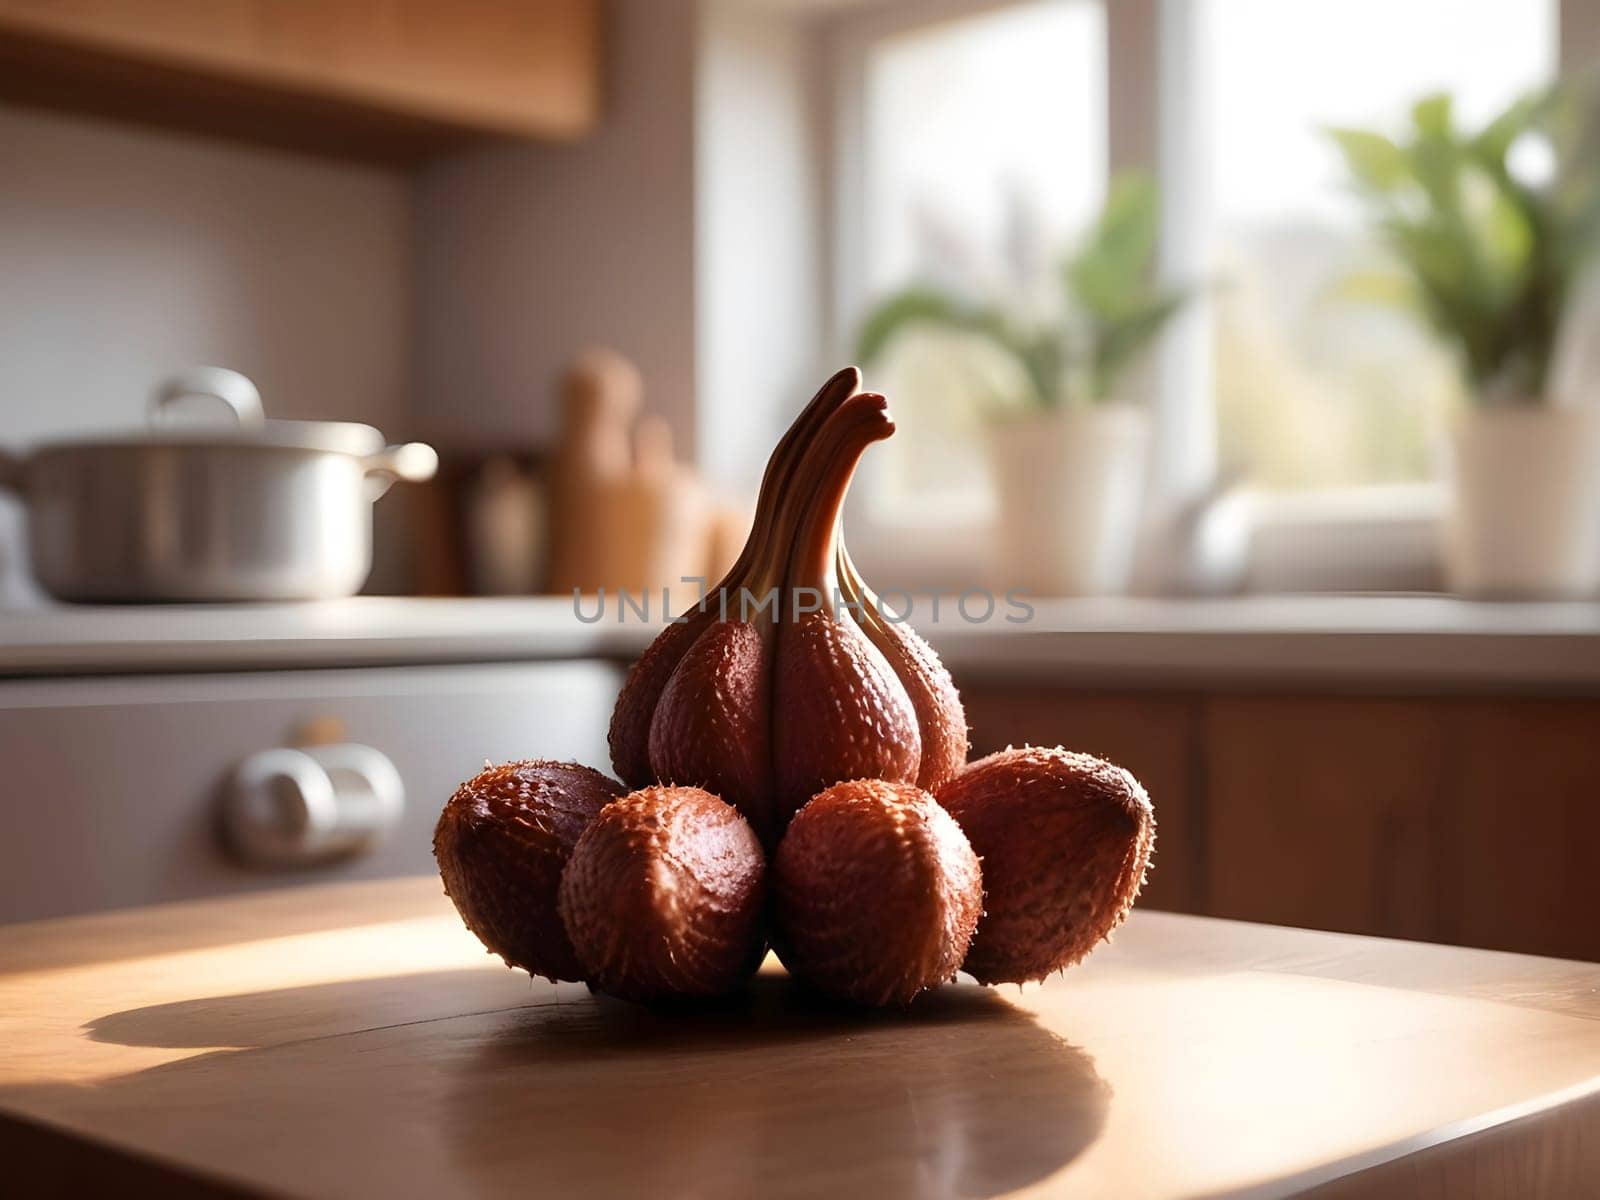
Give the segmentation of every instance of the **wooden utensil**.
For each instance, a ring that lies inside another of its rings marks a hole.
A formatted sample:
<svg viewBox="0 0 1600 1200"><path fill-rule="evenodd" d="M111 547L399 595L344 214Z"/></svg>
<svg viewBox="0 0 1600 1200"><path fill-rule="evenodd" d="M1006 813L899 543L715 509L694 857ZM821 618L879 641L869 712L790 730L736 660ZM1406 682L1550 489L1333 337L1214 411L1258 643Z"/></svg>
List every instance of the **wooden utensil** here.
<svg viewBox="0 0 1600 1200"><path fill-rule="evenodd" d="M578 357L564 384L564 425L552 475L552 557L546 589L554 593L615 594L624 589L637 598L648 591L657 597L664 586L686 598L694 593L681 579L705 575L710 559L710 504L694 470L675 457L670 426L659 415L640 416L643 384L635 367L615 352L593 349Z"/></svg>

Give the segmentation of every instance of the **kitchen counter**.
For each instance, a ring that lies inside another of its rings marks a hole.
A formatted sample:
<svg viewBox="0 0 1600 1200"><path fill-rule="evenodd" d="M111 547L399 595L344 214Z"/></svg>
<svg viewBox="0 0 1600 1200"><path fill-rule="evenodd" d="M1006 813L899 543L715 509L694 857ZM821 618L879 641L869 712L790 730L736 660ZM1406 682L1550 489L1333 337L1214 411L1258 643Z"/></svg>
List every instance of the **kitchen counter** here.
<svg viewBox="0 0 1600 1200"><path fill-rule="evenodd" d="M1042 985L989 991L963 981L898 1012L864 1013L807 1001L771 962L744 997L710 1009L658 1014L506 970L466 933L432 878L337 886L0 927L0 1152L18 1193L345 1196L555 1195L768 1196L1274 1196L1316 1187L1320 1196L1577 1195L1600 1174L1600 966L1140 912L1085 964Z"/></svg>
<svg viewBox="0 0 1600 1200"><path fill-rule="evenodd" d="M0 611L0 675L25 676L304 668L633 657L650 642L655 623L609 619L588 624L577 619L570 599L555 597L497 599L358 597L334 601L266 604L114 606L62 605Z"/></svg>
<svg viewBox="0 0 1600 1200"><path fill-rule="evenodd" d="M1486 604L1433 596L1273 596L1201 601L1142 599L1032 601L1032 618L1019 624L1005 619L1022 613L1000 601L990 621L973 624L962 617L954 597L917 598L911 623L927 634L960 677L1064 682L1075 685L1284 686L1600 691L1600 603ZM651 620L619 619L613 602L599 621L581 621L568 598L431 599L363 597L345 601L289 605L114 607L54 607L0 612L0 675L22 676L449 663L595 657L631 660L659 627L659 596ZM986 606L973 598L967 612L979 616Z"/></svg>

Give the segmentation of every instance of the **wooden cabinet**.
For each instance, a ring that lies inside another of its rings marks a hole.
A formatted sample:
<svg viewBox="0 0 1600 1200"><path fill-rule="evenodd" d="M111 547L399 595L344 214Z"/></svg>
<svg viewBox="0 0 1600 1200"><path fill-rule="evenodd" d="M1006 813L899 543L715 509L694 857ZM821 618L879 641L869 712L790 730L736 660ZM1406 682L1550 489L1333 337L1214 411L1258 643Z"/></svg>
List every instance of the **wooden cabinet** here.
<svg viewBox="0 0 1600 1200"><path fill-rule="evenodd" d="M405 159L485 134L571 139L591 130L599 115L599 0L282 0L0 0L0 98L359 157Z"/></svg>
<svg viewBox="0 0 1600 1200"><path fill-rule="evenodd" d="M1157 807L1158 854L1145 905L1264 922L1600 960L1600 700L1284 694L1105 693L984 683L964 689L976 754L1024 740L1091 751L1126 766L1143 779Z"/></svg>
<svg viewBox="0 0 1600 1200"><path fill-rule="evenodd" d="M1205 788L1211 816L1208 840L1209 913L1245 919L1324 929L1427 939L1441 935L1439 844L1434 836L1446 757L1446 716L1436 704L1402 699L1354 697L1250 696L1213 698L1204 708Z"/></svg>
<svg viewBox="0 0 1600 1200"><path fill-rule="evenodd" d="M1525 700L1463 702L1454 711L1455 745L1447 791L1454 800L1439 816L1440 841L1452 849L1452 875L1448 878L1442 936L1477 946L1600 960L1600 701Z"/></svg>

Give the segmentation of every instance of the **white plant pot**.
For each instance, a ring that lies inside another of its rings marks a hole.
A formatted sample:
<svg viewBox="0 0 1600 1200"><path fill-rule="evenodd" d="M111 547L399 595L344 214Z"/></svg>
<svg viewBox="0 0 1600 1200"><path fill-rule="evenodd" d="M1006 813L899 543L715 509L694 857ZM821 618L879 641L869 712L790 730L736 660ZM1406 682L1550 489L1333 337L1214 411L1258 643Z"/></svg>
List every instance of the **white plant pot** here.
<svg viewBox="0 0 1600 1200"><path fill-rule="evenodd" d="M1452 440L1452 504L1444 526L1444 562L1450 587L1464 594L1488 597L1560 598L1587 597L1600 592L1600 408L1530 406L1477 410L1470 413Z"/></svg>
<svg viewBox="0 0 1600 1200"><path fill-rule="evenodd" d="M1119 404L993 422L988 429L989 458L997 502L998 544L1004 586L1043 595L1100 595L1126 592L1132 571L1150 440L1149 417L1144 411Z"/></svg>

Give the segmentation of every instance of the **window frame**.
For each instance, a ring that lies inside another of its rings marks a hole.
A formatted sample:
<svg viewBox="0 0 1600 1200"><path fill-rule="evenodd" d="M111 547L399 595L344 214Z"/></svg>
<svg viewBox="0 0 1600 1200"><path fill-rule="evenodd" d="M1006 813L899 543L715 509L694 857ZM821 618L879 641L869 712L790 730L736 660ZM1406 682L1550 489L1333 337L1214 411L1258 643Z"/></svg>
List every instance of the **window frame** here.
<svg viewBox="0 0 1600 1200"><path fill-rule="evenodd" d="M1209 115L1195 99L1204 94L1202 56L1196 53L1201 6L1189 0L1070 0L1103 7L1106 33L1107 174L1138 167L1155 177L1165 199L1157 270L1168 280L1194 280L1209 268L1210 197L1208 193ZM1406 485L1367 485L1290 495L1255 495L1258 533L1253 540L1251 578L1273 588L1391 588L1395 581L1436 578L1435 532L1447 505L1447 484L1437 481ZM855 323L869 301L862 269L866 180L862 138L867 63L872 46L887 37L1018 6L1029 0L891 0L867 9L844 9L820 22L820 79L824 137L819 169L823 182L828 309L823 324L835 349L849 349ZM1146 520L1157 526L1176 504L1211 487L1219 468L1211 346L1213 313L1203 293L1166 331L1151 361L1150 388L1154 429ZM867 539L897 547L895 568L945 578L974 552L977 533L950 530L941 538L923 539L910 530L866 529ZM1558 0L1558 77L1600 61L1600 0ZM1351 554L1364 538L1374 552Z"/></svg>
<svg viewBox="0 0 1600 1200"><path fill-rule="evenodd" d="M820 109L826 134L819 170L823 183L829 309L822 322L835 353L849 356L856 327L871 301L862 266L866 225L865 102L869 56L876 45L895 36L1022 6L1034 0L890 0L865 9L846 9L825 19L820 25ZM974 565L987 562L993 540L989 521L934 526L911 519L895 523L874 512L869 505L851 504L852 547L881 573L894 576L898 587L940 589L971 585ZM1107 42L1107 169L1128 151L1112 144L1115 122L1112 114L1119 101L1112 87L1111 51L1113 15L1121 8L1147 7L1158 0L1068 0L1103 8Z"/></svg>

